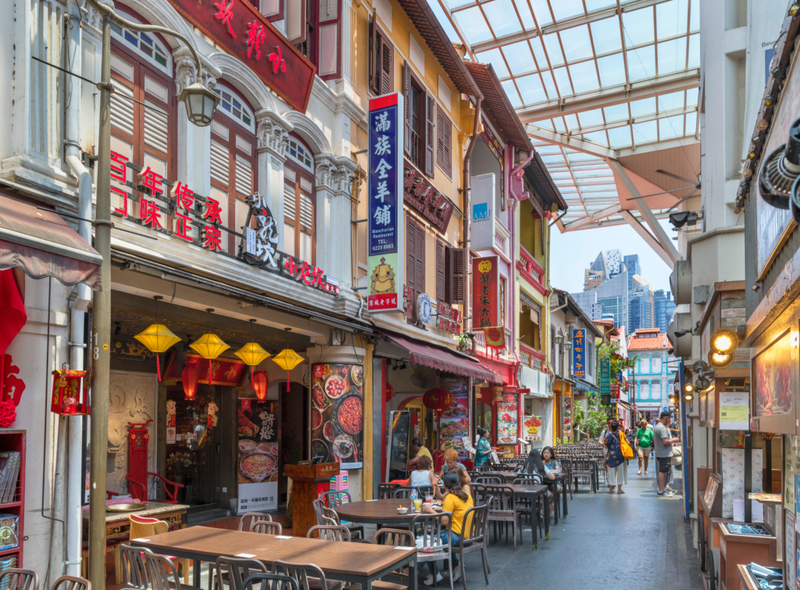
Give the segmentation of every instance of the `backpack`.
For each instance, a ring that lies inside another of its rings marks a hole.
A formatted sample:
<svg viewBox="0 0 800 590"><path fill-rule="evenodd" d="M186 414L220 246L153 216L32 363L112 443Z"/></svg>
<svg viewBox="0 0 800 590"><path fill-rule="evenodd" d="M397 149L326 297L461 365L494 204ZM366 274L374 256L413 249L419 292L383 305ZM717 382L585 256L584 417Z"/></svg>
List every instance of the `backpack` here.
<svg viewBox="0 0 800 590"><path fill-rule="evenodd" d="M606 436L606 441L608 444L608 454L606 460L607 466L613 468L618 466L623 463L625 460L620 447L622 438L618 433L609 432Z"/></svg>

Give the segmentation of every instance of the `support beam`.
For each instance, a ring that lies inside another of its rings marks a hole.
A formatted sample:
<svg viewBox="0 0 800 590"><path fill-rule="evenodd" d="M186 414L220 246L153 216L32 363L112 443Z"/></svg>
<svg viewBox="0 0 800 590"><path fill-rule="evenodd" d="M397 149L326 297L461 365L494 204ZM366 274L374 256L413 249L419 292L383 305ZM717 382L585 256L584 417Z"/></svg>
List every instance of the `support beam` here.
<svg viewBox="0 0 800 590"><path fill-rule="evenodd" d="M578 137L574 137L561 133L538 127L535 123L525 125L525 129L529 136L554 144L561 145L575 150L602 158L616 158L617 154L615 151L595 143L584 140Z"/></svg>
<svg viewBox="0 0 800 590"><path fill-rule="evenodd" d="M643 226L641 222L632 215L630 211L624 210L619 213L627 222L662 259L671 269L674 265L675 261L662 247L658 240Z"/></svg>
<svg viewBox="0 0 800 590"><path fill-rule="evenodd" d="M663 151L679 147L684 148L700 143L700 140L693 135L689 135L684 137L637 146L634 148L627 148L616 150L617 159L623 158L627 156L640 155L657 151Z"/></svg>
<svg viewBox="0 0 800 590"><path fill-rule="evenodd" d="M661 247L669 259L668 266L673 267L675 263L680 257L675 247L663 228L658 221L645 201L645 199L637 198L634 202L639 210L642 214ZM606 160L616 176L621 180L631 197L641 197L641 195L624 167L617 160Z"/></svg>
<svg viewBox="0 0 800 590"><path fill-rule="evenodd" d="M517 109L517 113L521 121L525 123L551 118L624 103L631 101L698 87L700 86L700 73L698 68L675 74L659 77L634 83L628 89L624 85L614 88L604 89L565 98L560 101L553 100L526 108Z"/></svg>
<svg viewBox="0 0 800 590"><path fill-rule="evenodd" d="M564 224L562 231L573 231L593 223L597 222L622 211L622 206L618 203L591 215L583 217L571 222Z"/></svg>

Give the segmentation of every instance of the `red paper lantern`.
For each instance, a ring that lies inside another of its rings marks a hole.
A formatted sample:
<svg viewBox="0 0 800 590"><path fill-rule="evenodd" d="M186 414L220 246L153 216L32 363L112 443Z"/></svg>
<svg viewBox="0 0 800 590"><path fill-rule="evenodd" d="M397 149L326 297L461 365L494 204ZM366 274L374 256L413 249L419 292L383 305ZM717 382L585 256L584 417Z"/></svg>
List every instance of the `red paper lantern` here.
<svg viewBox="0 0 800 590"><path fill-rule="evenodd" d="M75 371L65 369L53 371L54 378L51 405L51 412L63 415L90 415L89 386L91 376L89 371Z"/></svg>
<svg viewBox="0 0 800 590"><path fill-rule="evenodd" d="M265 371L259 371L254 373L252 380L252 388L255 390L258 400L262 402L266 400L269 382Z"/></svg>
<svg viewBox="0 0 800 590"><path fill-rule="evenodd" d="M423 397L423 403L425 407L439 412L448 407L453 403L453 396L450 391L442 388L435 388L426 392Z"/></svg>
<svg viewBox="0 0 800 590"><path fill-rule="evenodd" d="M384 392L384 398L387 403L393 398L394 394L394 389L392 385L386 382L386 386Z"/></svg>
<svg viewBox="0 0 800 590"><path fill-rule="evenodd" d="M198 371L196 365L192 364L186 364L183 369L181 374L181 378L186 400L189 401L194 401L198 383Z"/></svg>

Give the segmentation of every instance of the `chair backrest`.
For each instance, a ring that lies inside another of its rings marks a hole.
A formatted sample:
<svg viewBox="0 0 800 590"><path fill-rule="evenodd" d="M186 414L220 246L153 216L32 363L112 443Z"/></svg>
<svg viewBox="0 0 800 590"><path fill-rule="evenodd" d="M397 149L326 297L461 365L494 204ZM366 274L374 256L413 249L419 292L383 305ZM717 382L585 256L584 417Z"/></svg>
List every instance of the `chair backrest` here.
<svg viewBox="0 0 800 590"><path fill-rule="evenodd" d="M417 545L417 549L421 551L430 552L448 551L451 545L450 534L446 536L447 542L442 541L442 531L450 531L452 522L452 513L446 512L435 514L422 514L413 518L410 528L416 538L417 543L421 542L421 546ZM448 521L447 525L443 524L442 519L443 516L448 516Z"/></svg>
<svg viewBox="0 0 800 590"><path fill-rule="evenodd" d="M514 491L510 486L504 485L485 485L486 500L482 502L489 507L490 512L505 511L514 510L516 502L516 495Z"/></svg>
<svg viewBox="0 0 800 590"><path fill-rule="evenodd" d="M152 518L138 516L134 514L128 514L129 524L129 538L134 539L142 537L147 537L168 532L169 526L167 522Z"/></svg>
<svg viewBox="0 0 800 590"><path fill-rule="evenodd" d="M83 578L65 575L58 578L53 585L52 590L91 590L92 587L91 582Z"/></svg>
<svg viewBox="0 0 800 590"><path fill-rule="evenodd" d="M150 588L153 590L173 590L171 584L176 585L173 587L178 587L180 581L176 567L172 560L164 556L147 552L144 555L147 575L150 582Z"/></svg>
<svg viewBox="0 0 800 590"><path fill-rule="evenodd" d="M266 520L252 520L250 527L250 532L262 533L272 535L282 535L282 527L280 523Z"/></svg>
<svg viewBox="0 0 800 590"><path fill-rule="evenodd" d="M146 548L134 547L124 544L120 545L120 555L122 562L125 588L135 588L144 590L148 588L149 582L144 556L145 553L152 553L152 551Z"/></svg>
<svg viewBox="0 0 800 590"><path fill-rule="evenodd" d="M488 517L488 505L484 504L483 505L475 506L466 511L464 518L464 523L467 523L466 526L462 526L462 544L469 542L478 543L484 540L487 519ZM490 502L493 498L489 496Z"/></svg>
<svg viewBox="0 0 800 590"><path fill-rule="evenodd" d="M376 532L372 539L372 544L377 544L398 547L415 547L415 538L411 531L388 528L382 528Z"/></svg>
<svg viewBox="0 0 800 590"><path fill-rule="evenodd" d="M503 484L505 479L501 476L495 475L479 475L474 481L481 484Z"/></svg>
<svg viewBox="0 0 800 590"><path fill-rule="evenodd" d="M334 490L323 493L321 500L323 500L325 505L332 508L344 504L351 503L352 501L349 491L345 490L340 491Z"/></svg>
<svg viewBox="0 0 800 590"><path fill-rule="evenodd" d="M255 512L248 512L240 516L239 515L238 530L241 531L249 531L253 521L272 521L271 515L265 513Z"/></svg>
<svg viewBox="0 0 800 590"><path fill-rule="evenodd" d="M347 527L339 525L316 525L308 530L307 534L307 538L318 538L322 540L339 541L351 542L351 537L349 529Z"/></svg>
<svg viewBox="0 0 800 590"><path fill-rule="evenodd" d="M143 482L136 479L132 478L130 474L126 474L125 477L128 483L128 491L134 499L145 502L149 501L147 491L147 476L145 476L145 481Z"/></svg>
<svg viewBox="0 0 800 590"><path fill-rule="evenodd" d="M542 478L540 474L536 473L537 474L522 474L514 479L512 482L514 484L527 485L538 484L542 484Z"/></svg>
<svg viewBox="0 0 800 590"><path fill-rule="evenodd" d="M402 486L397 488L393 492L393 498L409 498L410 495L413 488L409 487Z"/></svg>
<svg viewBox="0 0 800 590"><path fill-rule="evenodd" d="M220 556L216 560L216 569L217 585L220 589L225 588L225 583L226 577L228 582L230 590L242 590L245 580L254 572L268 573L267 567L260 561L254 559L238 558L233 558Z"/></svg>
<svg viewBox="0 0 800 590"><path fill-rule="evenodd" d="M279 574L285 575L296 580L299 586L300 590L312 590L312 588L318 588L327 589L327 582L324 572L317 566L313 564L303 563L294 563L277 560L273 562L273 572Z"/></svg>
<svg viewBox="0 0 800 590"><path fill-rule="evenodd" d="M245 579L242 586L243 590L299 590L299 586L296 580L290 577L284 575L269 573L254 573Z"/></svg>
<svg viewBox="0 0 800 590"><path fill-rule="evenodd" d="M38 575L35 571L15 568L9 568L4 570L0 574L0 587L10 590L38 590L39 586Z"/></svg>
<svg viewBox="0 0 800 590"><path fill-rule="evenodd" d="M393 496L393 490L399 487L399 484L393 483L381 483L378 487L378 499L391 499Z"/></svg>

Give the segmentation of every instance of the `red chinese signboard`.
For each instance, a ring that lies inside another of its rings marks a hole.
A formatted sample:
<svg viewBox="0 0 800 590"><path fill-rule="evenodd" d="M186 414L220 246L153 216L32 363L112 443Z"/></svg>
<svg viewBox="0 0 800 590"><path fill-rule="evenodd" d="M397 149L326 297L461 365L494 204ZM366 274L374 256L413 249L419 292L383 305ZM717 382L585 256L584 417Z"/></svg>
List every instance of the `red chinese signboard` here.
<svg viewBox="0 0 800 590"><path fill-rule="evenodd" d="M615 383L611 383L611 398L615 400L619 400L620 398L620 386L619 382Z"/></svg>
<svg viewBox="0 0 800 590"><path fill-rule="evenodd" d="M267 86L297 111L305 112L307 107L317 68L297 49L255 8L246 0L169 0L180 14L214 41L221 48L239 59L257 74Z"/></svg>
<svg viewBox="0 0 800 590"><path fill-rule="evenodd" d="M406 160L404 168L404 201L428 221L440 234L446 231L454 209L453 203L430 183L425 176Z"/></svg>
<svg viewBox="0 0 800 590"><path fill-rule="evenodd" d="M473 259L473 315L475 327L481 328L500 326L499 313L499 294L498 261L497 255Z"/></svg>
<svg viewBox="0 0 800 590"><path fill-rule="evenodd" d="M448 304L443 302L438 302L438 308L437 327L441 330L454 335L458 335L461 333L460 312Z"/></svg>

